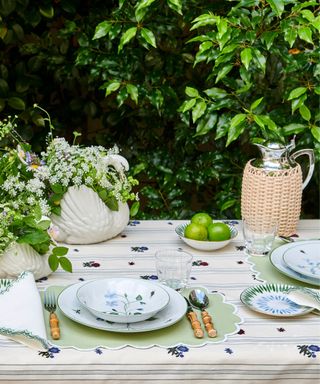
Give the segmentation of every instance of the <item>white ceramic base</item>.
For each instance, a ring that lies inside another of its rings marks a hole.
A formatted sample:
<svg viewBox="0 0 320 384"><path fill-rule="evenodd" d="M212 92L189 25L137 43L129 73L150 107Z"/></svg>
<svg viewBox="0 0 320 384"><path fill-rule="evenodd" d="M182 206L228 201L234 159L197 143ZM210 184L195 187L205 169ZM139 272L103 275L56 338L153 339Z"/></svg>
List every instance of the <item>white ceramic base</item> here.
<svg viewBox="0 0 320 384"><path fill-rule="evenodd" d="M56 241L71 244L89 244L101 242L107 240L116 236L125 228L129 221L129 208L127 204L119 202L119 211L114 211L110 210L99 197L97 193L90 188L83 186L77 187L73 186L68 188L68 191L65 193L61 202L61 216L51 215L52 224L57 227L58 233L54 236Z"/></svg>
<svg viewBox="0 0 320 384"><path fill-rule="evenodd" d="M32 272L36 280L47 276L52 273L52 271L48 264L48 255L41 255L34 250L30 245L26 244L21 244L13 243L0 257L0 278L8 278L17 277L21 272L28 271Z"/></svg>

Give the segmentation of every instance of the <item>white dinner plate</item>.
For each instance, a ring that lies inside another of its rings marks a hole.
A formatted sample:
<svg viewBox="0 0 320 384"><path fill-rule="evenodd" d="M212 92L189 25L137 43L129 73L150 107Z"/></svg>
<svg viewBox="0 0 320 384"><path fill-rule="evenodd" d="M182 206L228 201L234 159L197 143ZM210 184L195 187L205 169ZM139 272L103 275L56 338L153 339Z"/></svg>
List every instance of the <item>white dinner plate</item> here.
<svg viewBox="0 0 320 384"><path fill-rule="evenodd" d="M296 241L293 243L288 243L280 246L272 251L270 255L270 260L274 267L284 274L294 279L313 285L320 286L320 279L307 276L295 271L287 266L283 259L283 254L289 249L294 246L302 244L307 242L308 240L303 241Z"/></svg>
<svg viewBox="0 0 320 384"><path fill-rule="evenodd" d="M314 278L320 278L320 243L319 239L314 241L308 241L304 243L292 246L285 251L283 255L283 259L286 264L292 269L297 272L309 277Z"/></svg>
<svg viewBox="0 0 320 384"><path fill-rule="evenodd" d="M169 303L166 307L151 318L144 321L133 323L117 323L104 320L93 315L80 304L76 296L76 293L80 286L88 282L81 282L67 287L59 294L58 301L58 305L63 314L70 319L79 323L93 328L112 332L131 333L152 331L168 327L176 323L186 314L187 306L186 302L182 295L170 288L163 285L160 286L168 292L170 299Z"/></svg>
<svg viewBox="0 0 320 384"><path fill-rule="evenodd" d="M262 285L253 286L246 289L241 293L240 297L241 301L251 309L257 312L278 317L290 317L303 315L314 310L314 308L298 305L288 298L288 293L291 291L296 289L296 287L287 285L277 284L260 284Z"/></svg>

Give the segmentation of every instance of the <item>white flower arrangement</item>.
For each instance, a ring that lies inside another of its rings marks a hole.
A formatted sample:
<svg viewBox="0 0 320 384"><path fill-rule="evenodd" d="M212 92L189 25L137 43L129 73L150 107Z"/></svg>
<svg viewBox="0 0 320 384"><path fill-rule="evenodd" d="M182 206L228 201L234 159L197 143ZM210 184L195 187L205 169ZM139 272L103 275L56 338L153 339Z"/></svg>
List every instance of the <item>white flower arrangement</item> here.
<svg viewBox="0 0 320 384"><path fill-rule="evenodd" d="M54 233L54 229L50 227L50 220L40 219L54 214L59 216L61 211L60 202L70 186L80 187L82 184L96 192L109 209L117 211L119 202L134 201L131 208L132 216L139 208L138 194L131 191L139 182L131 176L127 176L128 165L125 159L120 156L118 146L108 149L101 146L90 146L84 147L74 144L70 145L64 138L53 138L52 132L53 128L50 117L46 111L36 105L48 116L44 120L48 122L50 130L47 148L39 155L33 153L29 144L25 143L17 131L17 116L0 121L0 142L9 137L19 145L15 148L6 148L0 160L0 256L9 245L14 242L25 242L29 244L40 253L45 253L53 243L50 234ZM71 270L71 264L65 256L66 252L64 247L57 247L49 258L49 264L53 270L57 269L59 264L66 270ZM75 139L80 135L74 131Z"/></svg>

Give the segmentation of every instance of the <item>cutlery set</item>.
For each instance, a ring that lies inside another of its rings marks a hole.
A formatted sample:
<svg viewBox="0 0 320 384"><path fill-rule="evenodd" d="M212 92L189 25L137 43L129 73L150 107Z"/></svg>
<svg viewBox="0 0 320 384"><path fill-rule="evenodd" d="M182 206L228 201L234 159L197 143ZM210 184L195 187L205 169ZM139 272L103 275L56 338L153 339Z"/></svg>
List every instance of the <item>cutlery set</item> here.
<svg viewBox="0 0 320 384"><path fill-rule="evenodd" d="M49 320L51 336L53 340L58 340L60 336L59 320L55 312L58 305L64 315L77 322L90 327L115 332L125 333L144 332L164 328L173 324L180 320L186 315L192 326L195 338L204 338L204 333L202 326L194 309L201 310L202 321L209 337L213 338L217 336L217 332L214 328L210 314L206 310L209 304L209 299L205 292L199 289L196 289L190 292L189 300L171 288L155 284L154 285L155 290L164 289L170 300L166 307L153 316L151 320L147 319L143 321L136 322L135 320L125 323L116 321L119 315L113 315L114 321L101 322L101 316L95 315L89 311L87 305L83 305L79 299L79 292L86 288L86 284L80 283L68 287L62 291L58 298L57 303L54 292L50 291L44 293L44 307L50 314ZM140 295L135 295L143 308L146 302ZM113 292L112 300L115 306L116 297ZM127 279L126 284L132 283L133 279ZM129 297L125 294L121 299ZM148 288L154 283L148 283ZM86 299L90 302L89 294ZM155 296L153 289L151 296ZM104 292L101 288L100 295ZM96 285L96 281L91 283ZM104 311L103 307L100 314ZM148 282L142 282L144 285ZM138 284L141 281L137 280ZM113 281L115 279L108 279ZM131 315L135 317L138 315Z"/></svg>

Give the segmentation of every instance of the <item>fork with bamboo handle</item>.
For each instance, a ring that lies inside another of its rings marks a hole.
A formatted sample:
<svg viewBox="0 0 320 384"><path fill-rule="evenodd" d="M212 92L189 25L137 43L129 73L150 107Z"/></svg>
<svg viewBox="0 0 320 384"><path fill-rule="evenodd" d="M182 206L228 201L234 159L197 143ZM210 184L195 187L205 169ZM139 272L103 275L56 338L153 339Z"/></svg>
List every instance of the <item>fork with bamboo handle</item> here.
<svg viewBox="0 0 320 384"><path fill-rule="evenodd" d="M206 330L209 337L213 338L217 336L217 332L213 325L212 318L208 312L206 310L209 304L209 299L207 295L201 290L199 289L195 289L190 292L189 298L193 306L201 310L201 316Z"/></svg>
<svg viewBox="0 0 320 384"><path fill-rule="evenodd" d="M46 310L50 312L49 319L50 329L51 335L53 340L57 340L60 339L60 335L59 320L55 312L56 308L56 299L54 293L45 292L44 297L44 306Z"/></svg>

